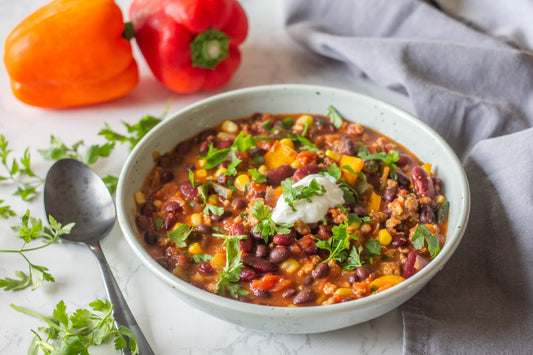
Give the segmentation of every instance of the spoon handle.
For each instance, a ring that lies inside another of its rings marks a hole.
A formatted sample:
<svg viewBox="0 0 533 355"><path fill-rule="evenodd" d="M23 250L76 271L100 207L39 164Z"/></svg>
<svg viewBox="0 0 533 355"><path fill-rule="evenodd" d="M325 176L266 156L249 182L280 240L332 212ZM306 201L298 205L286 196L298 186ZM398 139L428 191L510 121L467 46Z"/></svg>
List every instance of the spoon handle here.
<svg viewBox="0 0 533 355"><path fill-rule="evenodd" d="M123 296L117 283L113 275L110 267L103 253L99 243L92 245L89 246L96 256L99 262L100 267L104 280L107 293L114 307L114 315L116 323L119 326L123 325L130 329L135 334L137 338L139 350L139 354L155 354L144 336L127 303Z"/></svg>

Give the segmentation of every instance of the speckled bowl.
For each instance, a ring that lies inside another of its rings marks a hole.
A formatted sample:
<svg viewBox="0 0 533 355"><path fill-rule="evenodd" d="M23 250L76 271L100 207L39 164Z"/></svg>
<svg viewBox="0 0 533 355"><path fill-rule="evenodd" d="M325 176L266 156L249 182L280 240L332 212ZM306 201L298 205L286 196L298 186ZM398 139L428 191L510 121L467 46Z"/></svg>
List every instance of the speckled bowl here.
<svg viewBox="0 0 533 355"><path fill-rule="evenodd" d="M406 112L378 100L349 91L319 86L297 85L274 85L254 87L228 92L208 98L176 113L154 128L135 148L126 162L120 175L117 193L117 204L119 224L129 244L136 254L153 274L174 288L179 297L190 305L221 319L243 326L271 332L294 333L314 333L342 328L375 318L397 307L415 294L444 266L456 249L463 235L468 220L470 205L469 187L465 173L457 157L445 141L426 125ZM139 240L135 222L135 205L133 195L138 191L153 165L152 151L167 152L182 140L224 120L244 117L256 112L283 113L307 113L326 114L330 104L336 107L345 117L377 130L402 144L424 161L431 162L439 177L443 180L447 197L450 202L449 224L446 243L437 257L417 274L392 288L365 298L333 305L309 307L275 307L249 304L215 295L190 285L166 270L150 257Z"/></svg>

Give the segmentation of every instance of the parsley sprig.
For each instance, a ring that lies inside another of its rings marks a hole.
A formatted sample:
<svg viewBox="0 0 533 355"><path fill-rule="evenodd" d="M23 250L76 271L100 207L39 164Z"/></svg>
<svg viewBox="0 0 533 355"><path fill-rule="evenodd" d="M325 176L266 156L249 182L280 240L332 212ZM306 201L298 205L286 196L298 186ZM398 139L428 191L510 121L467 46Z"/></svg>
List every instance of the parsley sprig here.
<svg viewBox="0 0 533 355"><path fill-rule="evenodd" d="M261 233L263 240L268 243L270 237L276 234L289 234L294 223L275 223L272 219L272 212L268 206L264 204L263 200L257 200L253 206L251 210L252 214L259 222L254 228L253 233Z"/></svg>
<svg viewBox="0 0 533 355"><path fill-rule="evenodd" d="M412 237L412 242L414 247L418 249L423 249L427 242L428 251L430 252L431 257L435 257L439 253L440 249L440 244L436 236L432 234L428 227L424 225L418 225Z"/></svg>
<svg viewBox="0 0 533 355"><path fill-rule="evenodd" d="M60 301L56 306L51 317L11 304L13 309L44 321L48 327L39 327L38 331L32 330L35 335L27 354L36 354L40 351L46 355L59 354L88 354L88 348L92 345L99 345L113 338L116 350L124 349L129 346L132 355L140 354L135 334L126 327L122 326L116 328L112 314L113 307L108 299L94 301L88 305L93 309L77 309L69 317L64 301Z"/></svg>
<svg viewBox="0 0 533 355"><path fill-rule="evenodd" d="M12 227L12 231L13 229L23 241L22 245L19 249L13 250L0 250L0 252L9 253L16 253L22 256L28 264L28 273L21 271L15 271L16 278L8 278L0 279L0 288L16 291L24 289L32 286L34 290L40 287L44 281L54 282L55 280L46 267L33 264L26 255L26 253L44 248L58 241L59 236L69 234L74 226L74 222L63 226L50 215L49 220L50 227L44 227L43 222L39 219L31 217L29 210L22 217L20 225ZM35 247L26 247L29 243L38 239L42 239L44 243Z"/></svg>
<svg viewBox="0 0 533 355"><path fill-rule="evenodd" d="M191 227L185 224L180 224L176 229L172 230L167 233L168 238L172 240L178 247L182 248L187 246L186 242L185 242L193 230L193 227Z"/></svg>
<svg viewBox="0 0 533 355"><path fill-rule="evenodd" d="M215 287L217 293L221 295L226 295L227 291L234 298L247 295L249 292L242 288L242 286L238 283L240 279L239 273L240 274L242 267L241 256L242 258L242 252L239 248L239 241L248 237L245 235L230 236L222 234L213 234L213 236L224 239L223 246L225 246L226 254L226 264L222 271L218 273L219 279Z"/></svg>
<svg viewBox="0 0 533 355"><path fill-rule="evenodd" d="M28 148L25 149L22 157L10 160L12 151L9 147L9 143L4 135L0 135L0 161L7 175L0 175L0 181L9 181L16 186L16 191L12 194L15 196L19 196L24 201L29 200L36 196L38 188L43 184L44 180L35 174L31 167L31 155Z"/></svg>
<svg viewBox="0 0 533 355"><path fill-rule="evenodd" d="M332 230L332 236L326 240L319 240L315 243L318 248L328 250L329 254L328 258L323 261L324 263L330 260L335 260L339 262L339 263L343 262L347 259L348 255L347 251L350 247L350 239L356 240L358 239L356 235L352 233L348 232L348 222L343 223L335 226Z"/></svg>
<svg viewBox="0 0 533 355"><path fill-rule="evenodd" d="M232 161L225 174L233 176L237 174L236 167L240 164L241 160L236 157L235 151L245 152L254 147L257 142L257 137L250 134L246 135L241 131L232 144L231 147L217 150L214 148L213 143L209 145L207 154L205 158L206 162L205 169L211 169L226 161L231 153Z"/></svg>
<svg viewBox="0 0 533 355"><path fill-rule="evenodd" d="M331 104L328 108L328 115L332 124L338 129L341 127L343 120L342 122L342 117L335 107L334 108Z"/></svg>
<svg viewBox="0 0 533 355"><path fill-rule="evenodd" d="M222 216L224 213L224 208L222 207L213 205L208 203L207 198L209 194L209 183L205 183L201 185L200 192L198 195L202 200L205 205L203 212L206 215L213 214L218 216Z"/></svg>
<svg viewBox="0 0 533 355"><path fill-rule="evenodd" d="M312 179L308 185L297 186L293 186L294 180L291 178L287 178L280 183L283 188L283 194L285 202L291 207L293 211L297 211L293 204L297 201L305 199L308 202L312 202L312 196L322 196L326 191L325 187L317 182L316 179Z"/></svg>
<svg viewBox="0 0 533 355"><path fill-rule="evenodd" d="M395 164L399 159L399 151L397 150L390 151L386 153L384 152L379 152L372 154L370 152L366 146L361 146L358 151L358 157L365 160L380 160L389 165L389 166L394 169L398 166Z"/></svg>

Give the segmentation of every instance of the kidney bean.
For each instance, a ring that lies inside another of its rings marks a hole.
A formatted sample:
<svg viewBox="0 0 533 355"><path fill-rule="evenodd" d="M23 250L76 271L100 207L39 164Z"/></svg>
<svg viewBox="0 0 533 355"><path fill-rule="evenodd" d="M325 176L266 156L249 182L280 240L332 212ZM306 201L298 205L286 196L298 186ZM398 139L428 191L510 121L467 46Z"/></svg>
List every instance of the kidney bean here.
<svg viewBox="0 0 533 355"><path fill-rule="evenodd" d="M291 298L298 292L293 288L286 288L282 293L282 297L285 298Z"/></svg>
<svg viewBox="0 0 533 355"><path fill-rule="evenodd" d="M257 271L262 273L273 272L277 270L277 266L274 264L264 259L255 257L256 256L248 255L243 255L242 260L243 264L252 268Z"/></svg>
<svg viewBox="0 0 533 355"><path fill-rule="evenodd" d="M308 175L320 173L321 169L318 165L310 164L301 167L296 170L292 176L293 180L296 182Z"/></svg>
<svg viewBox="0 0 533 355"><path fill-rule="evenodd" d="M314 280L314 277L313 279L312 275L307 275L305 276L303 281L304 285L308 286L312 284L313 284Z"/></svg>
<svg viewBox="0 0 533 355"><path fill-rule="evenodd" d="M278 264L288 259L290 255L290 251L285 247L281 246L276 246L278 247L275 247L270 251L269 258L271 262Z"/></svg>
<svg viewBox="0 0 533 355"><path fill-rule="evenodd" d="M314 279L319 279L325 277L329 272L329 265L326 263L319 263L312 271L312 273L311 273Z"/></svg>
<svg viewBox="0 0 533 355"><path fill-rule="evenodd" d="M261 298L266 298L271 296L271 295L268 291L258 288L252 290L254 295Z"/></svg>
<svg viewBox="0 0 533 355"><path fill-rule="evenodd" d="M254 239L258 240L262 240L262 233L260 231L256 232L253 232L252 230L251 234Z"/></svg>
<svg viewBox="0 0 533 355"><path fill-rule="evenodd" d="M355 144L352 139L348 136L343 136L337 143L337 153L344 155L348 155L353 156L357 153L357 148Z"/></svg>
<svg viewBox="0 0 533 355"><path fill-rule="evenodd" d="M411 158L406 154L402 153L399 153L399 158L397 162L396 163L397 166L402 167L407 165L411 162Z"/></svg>
<svg viewBox="0 0 533 355"><path fill-rule="evenodd" d="M167 168L171 166L172 162L171 158L167 155L164 155L160 157L158 161L158 165L164 168Z"/></svg>
<svg viewBox="0 0 533 355"><path fill-rule="evenodd" d="M233 145L233 140L227 139L222 139L218 144L218 149L225 149L231 147L232 143Z"/></svg>
<svg viewBox="0 0 533 355"><path fill-rule="evenodd" d="M359 278L361 281L366 279L369 277L370 273L369 269L365 267L361 266L356 269L356 273Z"/></svg>
<svg viewBox="0 0 533 355"><path fill-rule="evenodd" d="M279 186L282 181L292 176L294 172L294 170L291 166L287 165L282 165L280 166L267 172L267 181L269 185L275 186Z"/></svg>
<svg viewBox="0 0 533 355"><path fill-rule="evenodd" d="M256 257L261 258L266 258L268 254L268 247L264 244L259 244L256 246L255 255Z"/></svg>
<svg viewBox="0 0 533 355"><path fill-rule="evenodd" d="M404 278L408 278L414 275L418 272L430 262L424 258L420 250L413 250L409 252L406 261L402 268L402 275Z"/></svg>
<svg viewBox="0 0 533 355"><path fill-rule="evenodd" d="M402 172L398 170L395 170L395 171L397 177L397 181L399 185L405 187L409 187L411 182L408 176Z"/></svg>
<svg viewBox="0 0 533 355"><path fill-rule="evenodd" d="M163 224L163 226L167 231L172 229L172 227L176 224L177 220L176 216L172 213L168 213L165 217Z"/></svg>
<svg viewBox="0 0 533 355"><path fill-rule="evenodd" d="M247 237L244 239L239 240L239 246L240 250L244 253L250 253L253 251L255 244L254 239L250 237Z"/></svg>
<svg viewBox="0 0 533 355"><path fill-rule="evenodd" d="M175 149L175 151L178 155L182 155L186 153L190 150L190 141L184 141L180 143L179 143Z"/></svg>
<svg viewBox="0 0 533 355"><path fill-rule="evenodd" d="M307 288L302 290L295 295L293 299L293 303L296 305L303 304L313 301L315 297L315 292L311 289L307 289Z"/></svg>
<svg viewBox="0 0 533 355"><path fill-rule="evenodd" d="M328 240L332 235L331 231L325 226L322 224L321 223L318 227L318 230L316 234L317 238L321 240Z"/></svg>
<svg viewBox="0 0 533 355"><path fill-rule="evenodd" d="M203 223L196 226L195 230L197 234L202 235L207 235L211 234L213 230L212 229L211 227Z"/></svg>
<svg viewBox="0 0 533 355"><path fill-rule="evenodd" d="M429 176L424 169L419 166L415 166L411 171L411 178L415 191L419 197L426 197L435 198L435 190L434 186L433 181Z"/></svg>
<svg viewBox="0 0 533 355"><path fill-rule="evenodd" d="M158 236L154 233L150 231L148 231L144 233L144 240L147 245L156 245L158 240Z"/></svg>
<svg viewBox="0 0 533 355"><path fill-rule="evenodd" d="M252 269L244 268L244 270L243 268L239 274L239 277L242 282L243 281L248 282L258 278L257 272Z"/></svg>
<svg viewBox="0 0 533 355"><path fill-rule="evenodd" d="M136 217L136 223L140 230L148 230L150 226L151 222L150 223L150 218L144 215L140 215Z"/></svg>
<svg viewBox="0 0 533 355"><path fill-rule="evenodd" d="M358 278L357 274L353 273L354 274L350 274L348 278L348 282L351 284L356 283L354 282L359 282L359 276Z"/></svg>
<svg viewBox="0 0 533 355"><path fill-rule="evenodd" d="M140 207L140 213L148 217L151 217L153 212L155 212L156 209L152 201L149 201L145 203Z"/></svg>
<svg viewBox="0 0 533 355"><path fill-rule="evenodd" d="M201 133L200 138L201 141L208 140L209 136L216 136L217 133L216 130L212 129L207 129L207 130Z"/></svg>
<svg viewBox="0 0 533 355"><path fill-rule="evenodd" d="M300 238L297 242L298 246L300 247L305 254L310 255L318 253L318 249L316 246L316 242L312 236L313 235L307 235Z"/></svg>
<svg viewBox="0 0 533 355"><path fill-rule="evenodd" d="M368 215L366 209L363 207L359 205L353 205L352 208L353 212L357 214L360 217L364 217Z"/></svg>
<svg viewBox="0 0 533 355"><path fill-rule="evenodd" d="M442 193L443 189L443 185L442 180L438 177L434 176L432 178L434 185L436 194Z"/></svg>
<svg viewBox="0 0 533 355"><path fill-rule="evenodd" d="M167 212L176 213L184 211L180 203L176 201L170 201L166 204L165 209Z"/></svg>
<svg viewBox="0 0 533 355"><path fill-rule="evenodd" d="M407 243L407 240L405 236L403 235L395 235L392 239L391 245L396 248L400 248L404 247Z"/></svg>
<svg viewBox="0 0 533 355"><path fill-rule="evenodd" d="M266 150L262 148L256 147L249 149L248 154L251 156L262 156L266 154Z"/></svg>
<svg viewBox="0 0 533 355"><path fill-rule="evenodd" d="M180 185L180 190L183 195L187 198L192 201L199 201L199 199L197 189L192 186L190 182L185 182Z"/></svg>
<svg viewBox="0 0 533 355"><path fill-rule="evenodd" d="M206 275L208 275L213 274L215 270L214 268L209 262L205 261L199 264L198 270L202 273Z"/></svg>
<svg viewBox="0 0 533 355"><path fill-rule="evenodd" d="M273 238L273 242L278 245L284 246L288 246L292 244L295 240L296 238L294 230L289 234L276 234Z"/></svg>
<svg viewBox="0 0 533 355"><path fill-rule="evenodd" d="M168 260L169 259L165 257L161 257L156 260L163 268L164 268L169 271L172 271L174 267L173 267L172 263Z"/></svg>
<svg viewBox="0 0 533 355"><path fill-rule="evenodd" d="M210 215L210 219L214 222L218 222L222 220L223 218L227 217L230 213L228 211L224 211L222 215L219 216L219 215L214 214Z"/></svg>
<svg viewBox="0 0 533 355"><path fill-rule="evenodd" d="M160 182L163 184L165 184L173 180L174 176L173 172L168 170L164 170L160 172Z"/></svg>
<svg viewBox="0 0 533 355"><path fill-rule="evenodd" d="M203 141L200 146L199 151L202 153L207 152L209 148L209 143L207 141Z"/></svg>
<svg viewBox="0 0 533 355"><path fill-rule="evenodd" d="M242 199L238 198L234 199L233 199L230 204L230 208L235 211L238 211L243 209L247 206L246 202Z"/></svg>
<svg viewBox="0 0 533 355"><path fill-rule="evenodd" d="M388 188L383 192L382 197L385 201L390 203L391 202L396 198L397 193L396 189L390 188Z"/></svg>
<svg viewBox="0 0 533 355"><path fill-rule="evenodd" d="M248 231L244 226L242 223L234 223L232 227L232 234L233 236L242 235L248 235Z"/></svg>
<svg viewBox="0 0 533 355"><path fill-rule="evenodd" d="M420 220L422 223L433 224L435 221L435 215L433 211L430 206L426 205L422 205L419 210L420 216Z"/></svg>

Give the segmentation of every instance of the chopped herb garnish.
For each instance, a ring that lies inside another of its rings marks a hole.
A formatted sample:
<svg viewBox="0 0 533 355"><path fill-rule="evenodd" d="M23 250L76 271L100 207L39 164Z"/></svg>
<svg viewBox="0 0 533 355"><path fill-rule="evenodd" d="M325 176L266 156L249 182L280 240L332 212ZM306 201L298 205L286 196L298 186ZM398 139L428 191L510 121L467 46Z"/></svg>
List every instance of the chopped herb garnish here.
<svg viewBox="0 0 533 355"><path fill-rule="evenodd" d="M381 248L382 248L380 243L378 240L371 238L367 240L364 245L370 253L376 255L380 255L381 253Z"/></svg>
<svg viewBox="0 0 533 355"><path fill-rule="evenodd" d="M195 263L200 263L202 262L211 260L213 257L212 255L208 254L195 254L197 255L193 255L192 257Z"/></svg>
<svg viewBox="0 0 533 355"><path fill-rule="evenodd" d="M224 214L224 208L219 206L212 205L207 202L207 197L209 193L209 183L204 183L201 187L201 193L197 195L202 199L202 200L205 205L205 207L203 211L203 213L207 215L212 214L219 216L220 216Z"/></svg>
<svg viewBox="0 0 533 355"><path fill-rule="evenodd" d="M412 237L412 242L414 247L418 249L423 249L427 242L428 249L432 257L434 257L439 253L440 249L440 245L439 241L436 236L432 234L427 226L423 225L418 225Z"/></svg>
<svg viewBox="0 0 533 355"><path fill-rule="evenodd" d="M312 179L308 186L299 186L295 187L293 186L294 180L291 178L287 178L280 183L283 188L283 193L284 199L294 212L295 211L294 202L305 198L308 202L312 202L312 196L318 195L319 196L323 195L326 191L325 187L319 184L316 179Z"/></svg>
<svg viewBox="0 0 533 355"><path fill-rule="evenodd" d="M247 295L249 293L238 284L240 278L239 274L240 274L242 267L241 257L242 253L239 248L238 241L248 237L245 235L229 236L221 234L214 234L212 235L224 239L223 247L225 245L226 255L226 264L222 271L218 273L219 279L215 287L216 292L220 295L226 295L227 291L234 298Z"/></svg>
<svg viewBox="0 0 533 355"><path fill-rule="evenodd" d="M280 124L279 128L284 130L288 130L292 128L294 124L294 122L293 118L289 118L291 117L287 118L286 118L281 121Z"/></svg>
<svg viewBox="0 0 533 355"><path fill-rule="evenodd" d="M257 183L263 183L267 182L267 177L259 172L258 171L258 170L254 168L255 169L249 169L248 171L252 177L254 182Z"/></svg>
<svg viewBox="0 0 533 355"><path fill-rule="evenodd" d="M207 154L205 158L206 163L204 167L206 169L211 169L226 161L228 157L229 151L230 153L230 148L221 149L216 151L212 143L211 145L210 143Z"/></svg>
<svg viewBox="0 0 533 355"><path fill-rule="evenodd" d="M278 224L273 221L271 217L272 213L267 205L261 200L256 201L251 210L252 214L259 222L254 228L253 233L261 233L263 239L267 244L269 241L269 237L278 234L289 234L294 223L282 223Z"/></svg>
<svg viewBox="0 0 533 355"><path fill-rule="evenodd" d="M347 216L349 225L350 224L353 224L366 222L369 223L371 222L371 218L367 216L361 217L354 213L349 213Z"/></svg>
<svg viewBox="0 0 533 355"><path fill-rule="evenodd" d="M337 225L332 228L332 236L327 240L319 240L315 243L318 248L328 250L330 253L329 257L322 262L327 262L330 260L336 260L339 262L343 262L347 259L348 255L347 251L350 246L350 238L356 240L358 239L356 235L348 232L348 225L346 222L342 224Z"/></svg>
<svg viewBox="0 0 533 355"><path fill-rule="evenodd" d="M439 223L443 223L447 220L448 216L449 206L450 205L449 201L445 200L445 202L440 206L438 211L437 214L437 222Z"/></svg>
<svg viewBox="0 0 533 355"><path fill-rule="evenodd" d="M347 259L347 263L343 268L343 270L353 270L359 267L363 266L360 255L363 249L361 245L357 248L354 246L351 251Z"/></svg>
<svg viewBox="0 0 533 355"><path fill-rule="evenodd" d="M186 241L188 237L191 233L193 229L193 227L185 224L181 224L176 228L172 230L167 233L168 238L172 240L178 247L182 248L187 246Z"/></svg>
<svg viewBox="0 0 533 355"><path fill-rule="evenodd" d="M191 170L193 169L189 169L188 172L188 173L189 180L193 188L194 188L198 185L195 182L195 175L193 171Z"/></svg>
<svg viewBox="0 0 533 355"><path fill-rule="evenodd" d="M242 161L242 160L238 158L233 150L231 150L230 154L232 159L231 160L230 165L229 163L226 171L224 175L233 176L237 175L238 172L236 168Z"/></svg>
<svg viewBox="0 0 533 355"><path fill-rule="evenodd" d="M393 169L397 167L395 163L399 160L399 151L396 150L387 152L387 153L383 152L379 152L371 154L366 146L361 146L358 151L358 157L365 160L381 160L385 163L389 165Z"/></svg>
<svg viewBox="0 0 533 355"><path fill-rule="evenodd" d="M340 114L334 107L330 105L328 108L328 115L330 119L332 124L338 129L342 126L342 122L343 122L342 118Z"/></svg>

